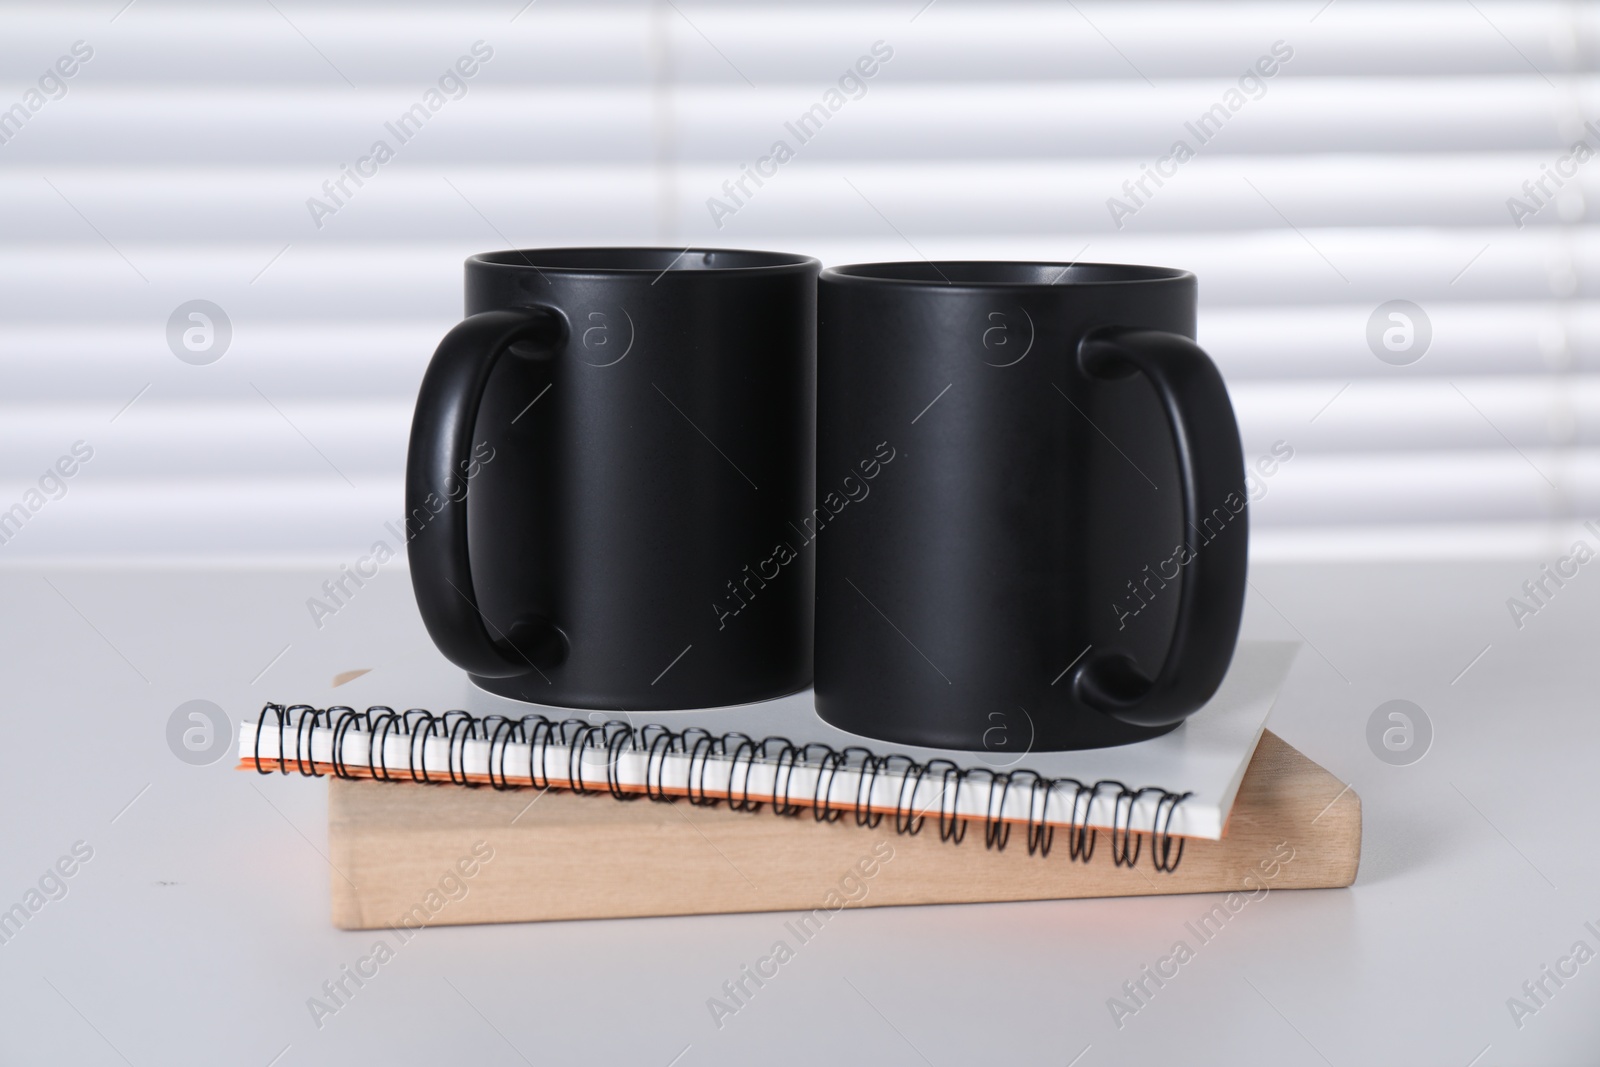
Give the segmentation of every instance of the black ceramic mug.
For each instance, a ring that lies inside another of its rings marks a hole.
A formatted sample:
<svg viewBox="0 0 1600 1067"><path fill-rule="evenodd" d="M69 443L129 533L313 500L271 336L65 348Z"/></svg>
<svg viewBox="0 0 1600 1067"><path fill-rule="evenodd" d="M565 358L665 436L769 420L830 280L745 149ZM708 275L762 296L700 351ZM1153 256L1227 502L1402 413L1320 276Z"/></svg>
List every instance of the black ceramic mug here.
<svg viewBox="0 0 1600 1067"><path fill-rule="evenodd" d="M514 251L475 256L466 262L466 318L443 338L422 382L411 434L406 480L408 550L415 595L428 632L441 651L486 691L539 703L612 710L667 709L741 703L794 692L811 680L814 557L808 552L774 564L774 545L792 540L789 523L811 511L814 480L815 301L818 262L808 257L755 251L597 248Z"/></svg>
<svg viewBox="0 0 1600 1067"><path fill-rule="evenodd" d="M851 732L900 743L1013 754L1120 744L1166 733L1212 697L1230 663L1240 623L1247 563L1247 495L1238 427L1219 371L1195 342L1196 280L1189 272L1139 266L986 262L923 262L846 266L823 271L819 292L818 479L816 698L821 717Z"/></svg>

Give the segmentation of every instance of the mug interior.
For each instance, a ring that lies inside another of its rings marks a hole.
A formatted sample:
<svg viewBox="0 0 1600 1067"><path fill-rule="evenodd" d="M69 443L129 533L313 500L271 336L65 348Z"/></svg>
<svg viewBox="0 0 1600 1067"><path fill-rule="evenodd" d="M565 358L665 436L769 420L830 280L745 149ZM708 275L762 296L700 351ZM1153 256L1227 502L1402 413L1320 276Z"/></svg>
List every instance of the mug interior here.
<svg viewBox="0 0 1600 1067"><path fill-rule="evenodd" d="M851 280L937 286L1096 285L1173 281L1192 277L1190 272L1173 268L1125 264L1004 261L909 261L850 265L830 268L823 273L824 278L841 281Z"/></svg>
<svg viewBox="0 0 1600 1067"><path fill-rule="evenodd" d="M514 250L497 251L472 256L468 264L589 273L655 272L699 270L747 270L803 267L817 262L810 257L776 252L732 249L623 247L593 247Z"/></svg>

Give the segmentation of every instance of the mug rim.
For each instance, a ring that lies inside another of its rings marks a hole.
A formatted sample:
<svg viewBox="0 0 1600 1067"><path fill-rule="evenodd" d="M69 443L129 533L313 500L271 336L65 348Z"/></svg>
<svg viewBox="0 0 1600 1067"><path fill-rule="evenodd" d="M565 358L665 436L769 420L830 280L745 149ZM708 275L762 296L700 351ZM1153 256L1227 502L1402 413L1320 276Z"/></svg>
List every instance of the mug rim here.
<svg viewBox="0 0 1600 1067"><path fill-rule="evenodd" d="M686 248L629 245L625 246L579 246L500 250L475 254L466 259L466 269L477 269L553 272L567 277L580 276L628 277L652 274L748 274L801 272L821 268L820 260L805 255L761 250L691 246ZM680 266L680 261L701 256L701 263L687 268ZM712 256L728 258L729 262L708 262Z"/></svg>
<svg viewBox="0 0 1600 1067"><path fill-rule="evenodd" d="M923 260L862 263L827 267L821 274L821 281L872 286L893 286L924 289L985 289L996 288L1077 289L1110 286L1158 284L1196 280L1191 270L1139 264L1010 260ZM1040 280L1039 273L1052 268L1058 272L1053 280ZM1068 272L1084 276L1066 278Z"/></svg>

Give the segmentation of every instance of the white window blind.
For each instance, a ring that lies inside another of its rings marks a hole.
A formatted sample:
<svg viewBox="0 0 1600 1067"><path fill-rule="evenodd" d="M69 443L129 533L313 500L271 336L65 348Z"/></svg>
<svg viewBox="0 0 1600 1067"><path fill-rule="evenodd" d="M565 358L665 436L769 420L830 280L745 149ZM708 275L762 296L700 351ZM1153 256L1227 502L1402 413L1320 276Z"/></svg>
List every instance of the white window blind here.
<svg viewBox="0 0 1600 1067"><path fill-rule="evenodd" d="M1263 553L1429 552L1535 545L1600 507L1600 271L1586 207L1600 185L1600 135L1600 26L1591 6L1547 3L934 3L512 2L450 7L317 3L109 3L6 6L0 35L0 510L24 502L29 518L0 545L0 562L52 556L342 556L365 548L398 513L411 399L433 344L460 315L461 259L494 247L589 243L709 244L812 252L826 262L953 257L1148 262L1194 269L1201 281L1200 339L1225 371L1250 457L1293 447L1254 505L1255 545ZM220 306L232 331L226 353L206 366L180 361L168 345L168 318L192 299ZM735 201L725 189L781 139L794 155ZM69 478L39 480L81 440L94 450ZM804 143L788 128L823 102ZM1394 300L1415 305L1404 320L1373 314ZM878 47L872 76L840 81ZM361 165L381 139L393 158Z"/></svg>

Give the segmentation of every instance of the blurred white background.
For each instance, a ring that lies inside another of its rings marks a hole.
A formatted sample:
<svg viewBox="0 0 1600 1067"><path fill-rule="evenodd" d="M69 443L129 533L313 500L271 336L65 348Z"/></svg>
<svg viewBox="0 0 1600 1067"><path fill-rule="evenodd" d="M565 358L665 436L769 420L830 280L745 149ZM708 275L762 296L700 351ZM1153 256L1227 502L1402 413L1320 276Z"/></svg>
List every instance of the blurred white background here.
<svg viewBox="0 0 1600 1067"><path fill-rule="evenodd" d="M1283 441L1294 453L1263 485L1254 516L1257 557L1540 553L1567 542L1577 516L1600 510L1600 265L1586 216L1600 166L1570 157L1575 140L1600 151L1600 24L1592 5L1542 3L990 3L908 0L893 3L531 2L434 7L274 0L197 4L111 1L5 7L0 29L0 508L40 503L0 547L0 563L49 559L351 559L400 515L405 443L415 385L438 337L460 316L462 258L487 249L587 243L703 244L810 252L828 263L927 256L1149 262L1193 269L1201 280L1200 338L1226 373L1251 458ZM879 41L894 54L720 229L706 203L760 155ZM216 303L232 326L226 351L205 366L180 361L168 345L168 318L195 299ZM387 128L480 41L492 54L404 145ZM396 153L319 221L306 204L382 138ZM1375 311L1393 299L1414 302L1412 347L1380 360L1368 338ZM94 451L55 500L28 490L80 440ZM1182 140L1197 153L1136 199L1123 189ZM1240 75L1277 49L1277 70L1240 88ZM1187 126L1221 103L1205 144ZM79 47L70 79L49 75ZM1137 210L1113 220L1111 197Z"/></svg>

